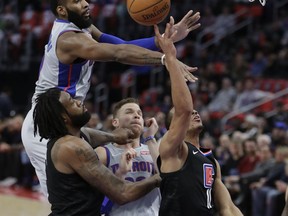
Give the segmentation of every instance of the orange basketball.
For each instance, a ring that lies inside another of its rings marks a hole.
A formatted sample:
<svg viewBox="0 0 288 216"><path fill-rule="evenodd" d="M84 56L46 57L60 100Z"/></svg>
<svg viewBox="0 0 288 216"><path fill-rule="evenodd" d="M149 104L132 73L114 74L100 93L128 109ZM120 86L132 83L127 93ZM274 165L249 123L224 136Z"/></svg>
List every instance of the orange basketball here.
<svg viewBox="0 0 288 216"><path fill-rule="evenodd" d="M160 23L162 21L166 18L169 13L171 4L169 0L127 0L127 9L129 14L133 20L142 25L149 26Z"/></svg>

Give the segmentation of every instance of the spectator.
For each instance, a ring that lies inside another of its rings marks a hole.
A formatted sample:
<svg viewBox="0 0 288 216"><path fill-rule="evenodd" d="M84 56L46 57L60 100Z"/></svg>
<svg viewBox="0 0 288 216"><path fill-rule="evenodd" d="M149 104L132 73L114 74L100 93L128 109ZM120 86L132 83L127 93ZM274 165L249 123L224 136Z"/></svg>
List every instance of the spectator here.
<svg viewBox="0 0 288 216"><path fill-rule="evenodd" d="M285 146L286 144L286 138L287 134L286 133L288 128L286 123L279 121L281 122L276 122L271 130L271 134L272 144L273 148L276 148L278 146Z"/></svg>
<svg viewBox="0 0 288 216"><path fill-rule="evenodd" d="M288 158L288 147L277 147L275 154L275 159L276 163L273 167L269 172L266 178L260 179L260 181L251 184L252 192L252 202L253 216L271 216L280 215L282 210L284 206L284 197L288 182L288 168L285 162Z"/></svg>
<svg viewBox="0 0 288 216"><path fill-rule="evenodd" d="M214 112L227 113L231 111L233 102L235 101L236 97L236 91L232 84L231 79L227 77L223 79L222 80L222 86L221 88L213 98L209 104L208 105L208 109L210 112Z"/></svg>
<svg viewBox="0 0 288 216"><path fill-rule="evenodd" d="M8 88L3 86L2 91L0 91L0 120L2 120L11 116L14 107L13 104L11 97L11 90Z"/></svg>
<svg viewBox="0 0 288 216"><path fill-rule="evenodd" d="M255 89L255 81L253 78L249 77L247 77L244 81L244 88L243 92L238 95L234 105L233 110L238 110L246 106L254 103L262 99L267 98L272 96L272 93L263 91L261 90Z"/></svg>

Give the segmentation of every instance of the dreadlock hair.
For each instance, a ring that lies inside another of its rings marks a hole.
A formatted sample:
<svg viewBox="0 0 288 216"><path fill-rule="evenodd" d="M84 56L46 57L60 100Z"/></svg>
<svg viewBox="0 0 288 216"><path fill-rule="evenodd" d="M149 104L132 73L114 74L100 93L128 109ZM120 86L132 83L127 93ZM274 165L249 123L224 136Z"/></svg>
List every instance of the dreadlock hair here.
<svg viewBox="0 0 288 216"><path fill-rule="evenodd" d="M52 88L41 94L36 98L36 105L33 112L34 126L34 136L38 133L41 138L40 142L43 138L47 139L51 139L64 136L68 134L68 131L65 124L62 114L67 112L66 110L59 100L60 96L61 90L57 88Z"/></svg>
<svg viewBox="0 0 288 216"><path fill-rule="evenodd" d="M117 114L117 113L122 106L128 103L134 103L139 105L139 101L137 99L133 98L126 98L124 99L123 99L115 104L113 111L113 118L115 118Z"/></svg>
<svg viewBox="0 0 288 216"><path fill-rule="evenodd" d="M57 10L56 10L58 6L61 6L59 5L63 4L63 0L50 0L50 8L53 14L57 17L58 17L58 15Z"/></svg>

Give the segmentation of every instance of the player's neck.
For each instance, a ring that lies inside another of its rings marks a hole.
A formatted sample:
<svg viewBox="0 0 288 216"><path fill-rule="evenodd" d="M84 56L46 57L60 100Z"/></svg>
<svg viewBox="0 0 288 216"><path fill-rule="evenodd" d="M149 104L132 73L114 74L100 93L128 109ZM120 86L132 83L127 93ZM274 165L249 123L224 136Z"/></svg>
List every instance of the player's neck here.
<svg viewBox="0 0 288 216"><path fill-rule="evenodd" d="M75 128L68 127L68 130L69 134L74 135L72 136L80 137L80 129L76 128Z"/></svg>
<svg viewBox="0 0 288 216"><path fill-rule="evenodd" d="M193 135L195 136L191 135L186 135L185 140L185 141L190 143L194 145L196 148L200 148L200 143L198 134L197 136Z"/></svg>

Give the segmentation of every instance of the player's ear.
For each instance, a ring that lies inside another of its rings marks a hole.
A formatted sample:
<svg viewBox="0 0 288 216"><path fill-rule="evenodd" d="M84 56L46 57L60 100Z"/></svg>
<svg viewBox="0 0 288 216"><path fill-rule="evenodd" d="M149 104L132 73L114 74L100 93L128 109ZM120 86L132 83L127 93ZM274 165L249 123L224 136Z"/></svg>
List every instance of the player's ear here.
<svg viewBox="0 0 288 216"><path fill-rule="evenodd" d="M63 113L62 116L64 123L67 124L70 120L69 116L65 113Z"/></svg>
<svg viewBox="0 0 288 216"><path fill-rule="evenodd" d="M65 8L66 7L61 6L57 6L56 10L59 16L63 16L66 17L67 12Z"/></svg>
<svg viewBox="0 0 288 216"><path fill-rule="evenodd" d="M113 128L118 128L119 126L119 119L118 118L114 118L113 120L112 118L112 125L115 127Z"/></svg>

